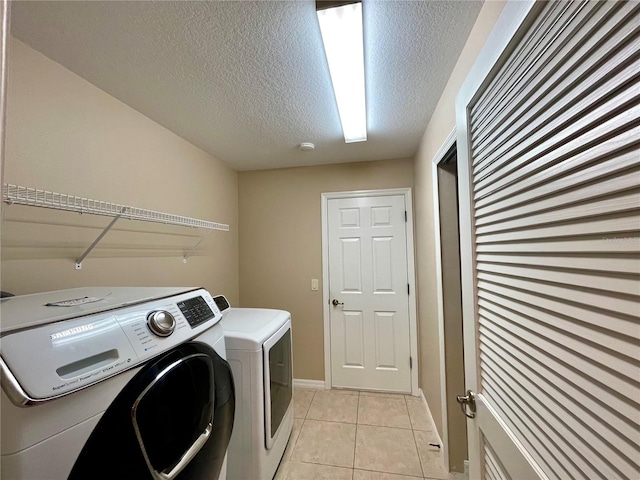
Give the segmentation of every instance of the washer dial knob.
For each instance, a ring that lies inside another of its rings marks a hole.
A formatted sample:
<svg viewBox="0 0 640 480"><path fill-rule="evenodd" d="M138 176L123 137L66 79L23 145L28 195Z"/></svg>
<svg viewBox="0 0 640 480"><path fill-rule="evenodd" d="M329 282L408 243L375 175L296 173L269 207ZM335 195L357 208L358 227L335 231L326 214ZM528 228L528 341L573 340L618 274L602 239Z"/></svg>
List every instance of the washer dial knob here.
<svg viewBox="0 0 640 480"><path fill-rule="evenodd" d="M175 329L176 321L173 315L166 311L160 310L158 311L154 311L148 314L147 321L148 326L152 333L162 337L166 337L172 334Z"/></svg>

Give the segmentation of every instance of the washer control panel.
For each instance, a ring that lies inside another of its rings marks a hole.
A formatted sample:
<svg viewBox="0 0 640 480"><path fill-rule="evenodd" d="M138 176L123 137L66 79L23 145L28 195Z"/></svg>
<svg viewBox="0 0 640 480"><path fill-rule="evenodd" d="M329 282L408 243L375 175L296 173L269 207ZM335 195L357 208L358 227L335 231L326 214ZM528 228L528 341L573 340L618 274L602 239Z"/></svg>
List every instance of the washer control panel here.
<svg viewBox="0 0 640 480"><path fill-rule="evenodd" d="M210 319L215 315L211 307L202 296L198 296L177 303L177 305L191 327L193 328Z"/></svg>
<svg viewBox="0 0 640 480"><path fill-rule="evenodd" d="M2 337L2 374L3 387L8 376L24 391L27 399L42 400L62 395L87 386L144 362L151 358L193 338L216 324L222 316L210 294L205 289L197 289L180 294L120 307L101 312L9 333Z"/></svg>

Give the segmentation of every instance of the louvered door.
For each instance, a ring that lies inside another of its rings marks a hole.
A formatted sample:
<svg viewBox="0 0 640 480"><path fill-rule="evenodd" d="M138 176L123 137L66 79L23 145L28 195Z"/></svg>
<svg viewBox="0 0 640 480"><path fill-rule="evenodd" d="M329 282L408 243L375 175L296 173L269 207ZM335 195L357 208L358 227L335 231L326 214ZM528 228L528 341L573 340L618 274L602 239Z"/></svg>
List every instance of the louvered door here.
<svg viewBox="0 0 640 480"><path fill-rule="evenodd" d="M477 392L477 417L469 421L471 476L492 479L548 478L553 479L640 479L640 219L640 2L557 1L507 7L501 26L510 25L514 37L500 51L480 56L490 66L475 67L475 77L467 80L458 99L458 125L465 336L467 368L467 386ZM495 34L487 48L498 45Z"/></svg>

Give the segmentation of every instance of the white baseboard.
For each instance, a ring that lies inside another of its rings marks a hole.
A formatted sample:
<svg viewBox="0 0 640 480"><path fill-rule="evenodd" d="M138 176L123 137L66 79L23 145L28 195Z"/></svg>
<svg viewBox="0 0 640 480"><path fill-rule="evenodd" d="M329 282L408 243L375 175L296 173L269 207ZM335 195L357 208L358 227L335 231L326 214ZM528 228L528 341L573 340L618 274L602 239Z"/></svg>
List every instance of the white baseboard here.
<svg viewBox="0 0 640 480"><path fill-rule="evenodd" d="M325 382L322 380L294 379L293 380L293 387L303 389L325 389Z"/></svg>
<svg viewBox="0 0 640 480"><path fill-rule="evenodd" d="M428 418L432 427L432 431L437 438L437 441L440 446L440 450L443 451L444 447L443 443L435 424L430 410L422 389L419 389L419 395L425 408L427 412Z"/></svg>

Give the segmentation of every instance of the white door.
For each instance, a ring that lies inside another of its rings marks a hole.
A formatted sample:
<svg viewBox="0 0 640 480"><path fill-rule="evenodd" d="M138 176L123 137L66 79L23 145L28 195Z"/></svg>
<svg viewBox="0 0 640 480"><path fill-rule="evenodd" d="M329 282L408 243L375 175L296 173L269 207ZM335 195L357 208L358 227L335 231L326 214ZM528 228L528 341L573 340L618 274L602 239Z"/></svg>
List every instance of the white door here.
<svg viewBox="0 0 640 480"><path fill-rule="evenodd" d="M404 195L329 199L327 208L330 315L331 372L332 386L403 392L411 392L409 304L405 199Z"/></svg>
<svg viewBox="0 0 640 480"><path fill-rule="evenodd" d="M619 1L566 1L558 2L510 2L461 91L457 102L463 306L467 387L476 393L476 416L468 421L471 478L506 479L638 479L640 474L640 245L640 3Z"/></svg>

